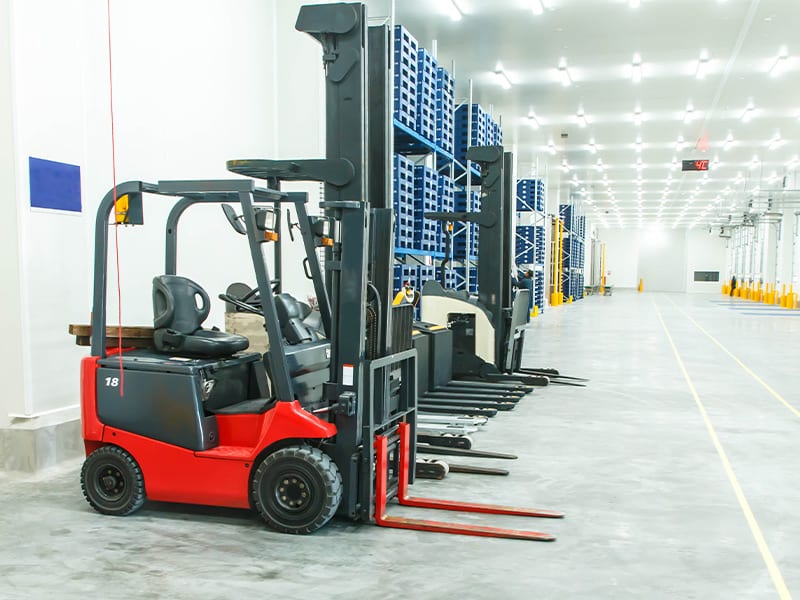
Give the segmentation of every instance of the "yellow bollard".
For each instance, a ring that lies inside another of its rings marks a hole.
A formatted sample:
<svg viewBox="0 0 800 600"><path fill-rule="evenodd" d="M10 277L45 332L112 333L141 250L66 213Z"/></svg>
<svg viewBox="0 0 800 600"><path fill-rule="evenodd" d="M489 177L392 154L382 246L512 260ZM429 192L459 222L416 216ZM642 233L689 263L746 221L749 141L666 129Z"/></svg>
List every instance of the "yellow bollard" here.
<svg viewBox="0 0 800 600"><path fill-rule="evenodd" d="M538 305L534 305L533 309L531 312L531 316L533 317L537 317L539 314L539 309Z"/></svg>
<svg viewBox="0 0 800 600"><path fill-rule="evenodd" d="M567 301L568 304L572 304L573 302L573 297L574 296L570 295Z"/></svg>
<svg viewBox="0 0 800 600"><path fill-rule="evenodd" d="M640 278L638 286L638 292L643 292L643 280L644 279Z"/></svg>

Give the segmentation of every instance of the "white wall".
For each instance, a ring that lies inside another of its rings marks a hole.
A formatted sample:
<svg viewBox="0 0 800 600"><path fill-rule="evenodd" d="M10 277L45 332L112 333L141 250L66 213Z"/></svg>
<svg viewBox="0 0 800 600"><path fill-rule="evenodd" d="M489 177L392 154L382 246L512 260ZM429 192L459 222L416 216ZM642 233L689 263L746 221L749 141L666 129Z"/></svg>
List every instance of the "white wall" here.
<svg viewBox="0 0 800 600"><path fill-rule="evenodd" d="M649 291L670 292L686 292L687 254L687 229L676 229L646 228L639 231L639 258L637 284L639 279L643 280L644 289Z"/></svg>
<svg viewBox="0 0 800 600"><path fill-rule="evenodd" d="M84 353L67 334L68 322L88 322L91 308L91 273L95 207L112 186L106 9L104 0L0 0L0 122L4 127L12 114L16 135L12 161L4 158L11 150L10 135L0 138L0 194L18 201L1 203L0 270L4 282L3 303L4 334L24 339L21 362L2 360L3 366L24 374L25 401L6 379L0 401L0 427L7 413L36 414L75 406L78 401L78 361ZM322 156L322 63L319 43L293 29L300 1L240 0L235 7L223 0L141 0L137 2L111 2L117 181L237 177L225 170L225 161L232 158ZM213 298L233 281L254 282L245 239L231 230L218 207L194 207L180 223L178 272L199 281ZM146 324L152 322L151 277L163 272L163 223L169 201L157 196L145 199L145 227L119 229L123 323ZM30 209L27 160L32 156L81 165L83 213L76 215ZM300 271L291 264L284 272L285 288L302 297L311 288ZM109 323L116 322L116 272L112 265L109 289ZM207 325L223 325L222 302L216 301ZM4 30L9 4L11 17L10 52ZM299 260L297 248L287 250L286 263ZM20 294L14 295L14 272L21 273ZM19 212L19 235L4 229L16 221ZM9 354L18 356L20 344L8 342ZM10 85L7 66L9 53L14 62ZM311 184L314 205L319 187ZM16 111L9 109L8 89Z"/></svg>
<svg viewBox="0 0 800 600"><path fill-rule="evenodd" d="M15 200L16 194L12 100L11 89L12 74L11 70L10 17L10 0L0 0L0 279L3 283L0 287L0 329L4 337L0 350L0 379L3 383L3 391L0 395L0 428L9 423L9 413L24 411L23 361L21 353L22 339L19 252L17 228L18 213Z"/></svg>
<svg viewBox="0 0 800 600"><path fill-rule="evenodd" d="M638 271L639 237L638 231L634 229L627 229L611 228L598 230L598 236L601 241L606 243L606 249L605 268L607 277L606 284L620 288L632 288L638 286Z"/></svg>
<svg viewBox="0 0 800 600"><path fill-rule="evenodd" d="M721 284L692 282L694 270L720 270L721 278L725 278L726 260L725 240L702 229L667 229L646 228L642 229L598 229L598 238L606 244L606 271L612 271L607 283L622 288L636 288L641 277L644 281L645 291L700 292L718 291Z"/></svg>
<svg viewBox="0 0 800 600"><path fill-rule="evenodd" d="M687 292L716 293L721 290L722 283L727 277L727 259L726 240L719 237L719 229L714 229L711 234L705 229L690 229L687 236L688 249ZM720 271L720 282L697 282L693 281L694 271Z"/></svg>

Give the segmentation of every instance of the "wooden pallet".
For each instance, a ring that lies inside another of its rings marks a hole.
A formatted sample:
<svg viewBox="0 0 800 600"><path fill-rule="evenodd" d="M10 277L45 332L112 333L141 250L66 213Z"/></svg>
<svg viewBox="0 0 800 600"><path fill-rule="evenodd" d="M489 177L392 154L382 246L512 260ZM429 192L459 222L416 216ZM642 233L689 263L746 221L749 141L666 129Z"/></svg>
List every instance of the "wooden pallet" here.
<svg viewBox="0 0 800 600"><path fill-rule="evenodd" d="M145 326L123 326L121 329L123 347L148 348L153 346L153 327ZM69 324L69 334L76 336L76 344L80 346L90 346L91 342L91 325L85 324ZM118 347L119 328L114 326L106 326L106 347Z"/></svg>

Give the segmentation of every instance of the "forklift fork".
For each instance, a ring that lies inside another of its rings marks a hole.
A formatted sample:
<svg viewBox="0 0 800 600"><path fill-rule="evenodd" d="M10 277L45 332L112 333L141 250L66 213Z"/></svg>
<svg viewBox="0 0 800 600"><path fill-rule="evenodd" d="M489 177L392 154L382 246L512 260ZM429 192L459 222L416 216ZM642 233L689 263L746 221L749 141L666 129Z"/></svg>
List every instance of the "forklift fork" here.
<svg viewBox="0 0 800 600"><path fill-rule="evenodd" d="M379 435L375 437L376 457L375 521L380 526L393 528L488 537L537 541L554 541L556 536L546 533L430 520L387 516L386 511L389 495L389 436ZM401 423L398 430L399 436L397 462L397 485L396 496L400 505L424 508L481 513L550 518L563 518L563 513L539 509L518 508L505 506L413 497L408 495L409 475L410 437L410 426L406 423Z"/></svg>

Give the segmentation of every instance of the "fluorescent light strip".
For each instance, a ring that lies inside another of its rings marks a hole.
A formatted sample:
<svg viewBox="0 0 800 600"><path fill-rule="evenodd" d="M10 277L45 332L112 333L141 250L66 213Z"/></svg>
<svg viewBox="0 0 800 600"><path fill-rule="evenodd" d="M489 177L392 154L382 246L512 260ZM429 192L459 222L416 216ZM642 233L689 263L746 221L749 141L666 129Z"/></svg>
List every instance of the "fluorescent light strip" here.
<svg viewBox="0 0 800 600"><path fill-rule="evenodd" d="M779 51L778 55L775 59L768 71L771 77L777 77L781 75L785 70L786 64L788 61L788 52L786 46L782 46Z"/></svg>
<svg viewBox="0 0 800 600"><path fill-rule="evenodd" d="M583 128L587 127L588 124L583 107L579 107L577 114L577 118L579 126Z"/></svg>
<svg viewBox="0 0 800 600"><path fill-rule="evenodd" d="M755 108L753 103L751 99L746 107L740 118L744 122L746 123L750 121L755 113Z"/></svg>
<svg viewBox="0 0 800 600"><path fill-rule="evenodd" d="M512 83L505 71L501 67L494 72L499 84L506 90L510 89L512 87Z"/></svg>
<svg viewBox="0 0 800 600"><path fill-rule="evenodd" d="M634 53L631 68L631 78L633 83L639 83L642 78L642 62L641 57L639 53Z"/></svg>
<svg viewBox="0 0 800 600"><path fill-rule="evenodd" d="M723 144L723 150L726 151L730 149L734 141L732 133L733 132L729 132Z"/></svg>
<svg viewBox="0 0 800 600"><path fill-rule="evenodd" d="M443 11L454 21L460 21L462 18L462 13L458 7L453 0L440 0L440 5Z"/></svg>
<svg viewBox="0 0 800 600"><path fill-rule="evenodd" d="M696 78L701 80L705 78L707 74L708 69L709 59L708 51L704 49L705 50L701 50L700 57L697 63L696 72Z"/></svg>
<svg viewBox="0 0 800 600"><path fill-rule="evenodd" d="M567 66L567 62L566 58L562 57L559 62L558 70L559 72L559 76L562 86L566 87L572 84L572 80Z"/></svg>
<svg viewBox="0 0 800 600"><path fill-rule="evenodd" d="M539 15L543 14L544 10L541 0L531 0L531 9L534 15Z"/></svg>

